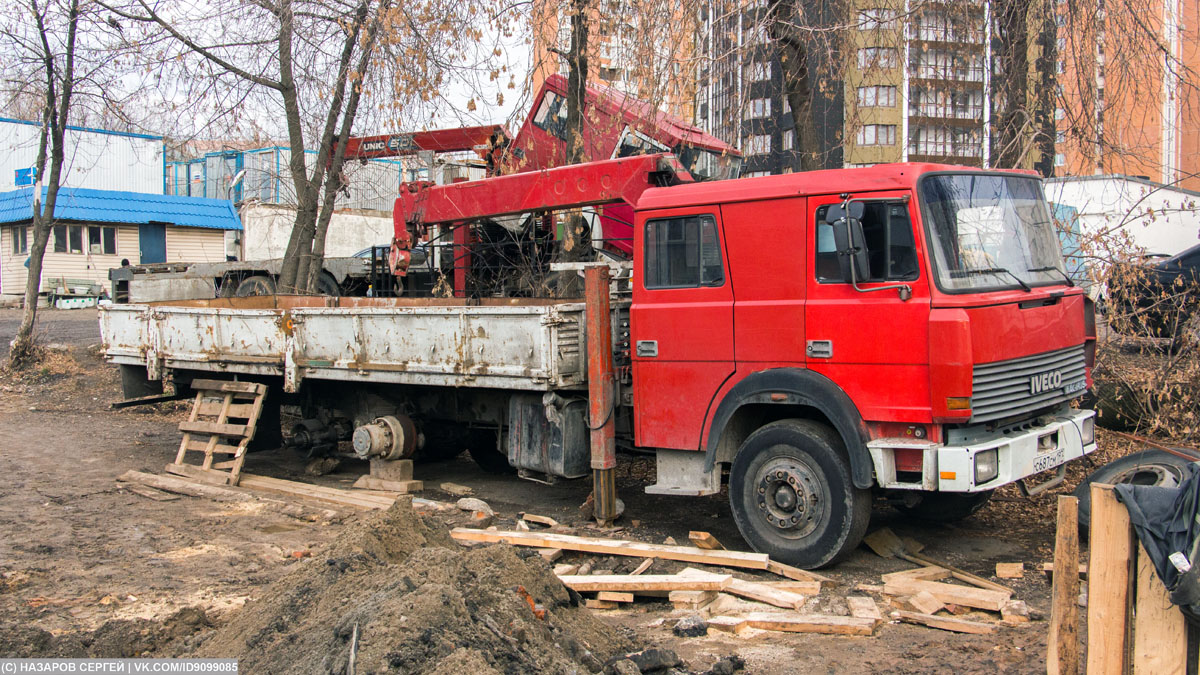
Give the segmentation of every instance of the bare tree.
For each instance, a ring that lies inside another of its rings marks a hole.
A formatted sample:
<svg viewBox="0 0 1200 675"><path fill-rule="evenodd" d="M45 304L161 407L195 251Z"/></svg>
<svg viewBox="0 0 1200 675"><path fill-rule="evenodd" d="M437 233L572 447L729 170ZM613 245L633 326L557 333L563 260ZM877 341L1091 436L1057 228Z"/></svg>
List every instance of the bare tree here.
<svg viewBox="0 0 1200 675"><path fill-rule="evenodd" d="M30 53L37 55L45 88L42 102L39 147L35 167L37 178L33 190L33 205L32 216L33 242L29 257L22 319L10 346L9 367L18 370L37 360L33 336L44 256L55 212L65 158L64 140L76 79L75 61L77 33L81 15L79 0L70 0L66 6L49 0L46 5L40 5L37 0L30 0L24 7L34 27L33 33L5 30L5 36ZM41 200L45 184L45 202Z"/></svg>

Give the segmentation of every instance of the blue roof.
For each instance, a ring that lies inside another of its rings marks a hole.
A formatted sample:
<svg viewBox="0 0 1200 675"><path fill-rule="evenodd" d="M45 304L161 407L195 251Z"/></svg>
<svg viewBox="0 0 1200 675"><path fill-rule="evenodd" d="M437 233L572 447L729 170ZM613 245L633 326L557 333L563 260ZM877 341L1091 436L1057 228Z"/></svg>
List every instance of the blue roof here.
<svg viewBox="0 0 1200 675"><path fill-rule="evenodd" d="M230 230L241 230L242 226L232 203L228 200L181 196L126 192L64 187L60 189L54 215L59 220L132 224L163 223L180 226ZM32 218L33 187L18 190L0 193L0 224L28 221Z"/></svg>

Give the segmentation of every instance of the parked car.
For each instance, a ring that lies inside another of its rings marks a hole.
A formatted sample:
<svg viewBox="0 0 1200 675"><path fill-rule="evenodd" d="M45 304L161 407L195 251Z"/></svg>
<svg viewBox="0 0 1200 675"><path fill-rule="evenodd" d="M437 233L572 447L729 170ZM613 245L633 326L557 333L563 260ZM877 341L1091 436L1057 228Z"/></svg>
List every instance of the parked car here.
<svg viewBox="0 0 1200 675"><path fill-rule="evenodd" d="M1200 244L1171 257L1147 256L1137 262L1116 265L1111 271L1108 283L1108 316L1110 327L1125 335L1169 338L1187 336L1200 339Z"/></svg>

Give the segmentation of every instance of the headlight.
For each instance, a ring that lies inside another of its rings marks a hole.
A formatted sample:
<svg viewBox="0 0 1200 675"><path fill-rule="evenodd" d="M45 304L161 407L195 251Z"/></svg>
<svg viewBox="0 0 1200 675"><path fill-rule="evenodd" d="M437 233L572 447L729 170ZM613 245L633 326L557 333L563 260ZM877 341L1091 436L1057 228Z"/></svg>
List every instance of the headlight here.
<svg viewBox="0 0 1200 675"><path fill-rule="evenodd" d="M1081 441L1084 446L1092 444L1095 442L1095 417L1089 417L1084 420L1081 426Z"/></svg>
<svg viewBox="0 0 1200 675"><path fill-rule="evenodd" d="M974 459L975 463L974 468L974 483L977 485L983 484L996 478L998 474L998 449L995 448L975 453Z"/></svg>

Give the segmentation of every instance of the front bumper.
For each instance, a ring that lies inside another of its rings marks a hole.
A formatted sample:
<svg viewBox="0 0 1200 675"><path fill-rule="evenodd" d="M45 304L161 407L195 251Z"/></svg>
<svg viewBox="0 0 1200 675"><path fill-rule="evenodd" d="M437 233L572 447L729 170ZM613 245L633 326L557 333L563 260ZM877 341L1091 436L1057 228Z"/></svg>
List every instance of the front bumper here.
<svg viewBox="0 0 1200 675"><path fill-rule="evenodd" d="M1095 450L1094 430L1090 442L1085 443L1084 432L1085 423L1096 415L1094 411L1071 409L1061 413L1043 417L1041 425L978 436L969 443L950 445L921 442L905 439L878 439L868 444L875 468L877 482L883 488L926 490L949 492L980 492L994 489L1061 466ZM918 474L897 472L894 452L899 449L922 452L922 469ZM985 461L994 449L996 469L995 476L977 482L976 465L983 453Z"/></svg>

